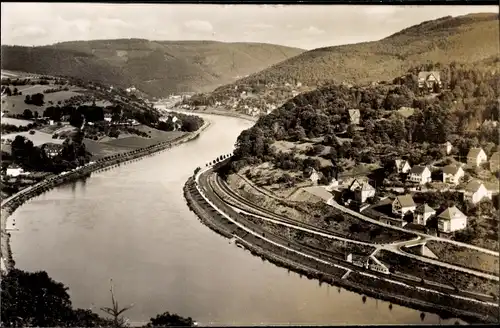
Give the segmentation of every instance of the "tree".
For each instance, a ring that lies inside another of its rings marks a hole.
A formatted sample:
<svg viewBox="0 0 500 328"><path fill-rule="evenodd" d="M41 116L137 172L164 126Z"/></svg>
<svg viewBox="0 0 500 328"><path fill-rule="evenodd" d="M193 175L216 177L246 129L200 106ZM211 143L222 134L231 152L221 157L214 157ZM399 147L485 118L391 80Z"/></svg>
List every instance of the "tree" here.
<svg viewBox="0 0 500 328"><path fill-rule="evenodd" d="M127 324L126 320L121 316L123 313L133 307L133 304L130 305L120 309L118 303L115 298L114 295L113 289L112 280L110 280L110 284L111 286L110 290L112 303L112 307L102 307L101 310L106 313L112 316L113 327L125 327Z"/></svg>
<svg viewBox="0 0 500 328"><path fill-rule="evenodd" d="M79 128L81 127L84 121L84 118L82 114L78 111L74 111L74 112L70 114L70 116L69 123L73 126Z"/></svg>
<svg viewBox="0 0 500 328"><path fill-rule="evenodd" d="M150 320L146 327L156 327L185 326L192 327L195 323L191 317L185 318L180 316L176 314L170 314L169 312L165 312L162 314L158 315L154 318L150 318Z"/></svg>
<svg viewBox="0 0 500 328"><path fill-rule="evenodd" d="M53 280L43 271L32 273L22 271L17 269L12 269L6 276L2 277L1 286L1 319L3 324L7 326L39 326L43 327L56 326L64 326L66 321L71 318L72 311L70 298L64 285Z"/></svg>
<svg viewBox="0 0 500 328"><path fill-rule="evenodd" d="M29 109L25 109L23 112L23 118L29 120L33 118L33 114L31 110Z"/></svg>

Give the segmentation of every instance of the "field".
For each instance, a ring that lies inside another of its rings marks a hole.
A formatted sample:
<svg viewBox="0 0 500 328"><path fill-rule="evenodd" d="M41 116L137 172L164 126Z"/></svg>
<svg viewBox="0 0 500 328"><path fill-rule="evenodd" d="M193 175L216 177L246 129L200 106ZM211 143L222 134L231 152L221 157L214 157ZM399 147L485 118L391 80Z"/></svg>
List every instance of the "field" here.
<svg viewBox="0 0 500 328"><path fill-rule="evenodd" d="M185 134L185 132L175 131L163 131L159 130L143 125L139 125L134 127L136 129L143 132L148 133L149 136L153 139L157 140L157 142L165 141L169 141L177 137L179 137Z"/></svg>
<svg viewBox="0 0 500 328"><path fill-rule="evenodd" d="M1 119L1 123L4 124L6 124L18 126L26 126L34 122L28 120L18 119L6 117L2 117Z"/></svg>
<svg viewBox="0 0 500 328"><path fill-rule="evenodd" d="M431 240L426 245L432 252L438 256L440 260L453 264L473 269L484 271L498 275L499 273L499 257L463 247L458 246L448 243L439 241Z"/></svg>
<svg viewBox="0 0 500 328"><path fill-rule="evenodd" d="M18 135L23 136L33 142L34 146L39 146L46 143L52 143L61 144L65 141L61 139L52 139L52 135L44 132L38 131L37 130L35 134L31 134L27 131L23 132L20 132L3 135L2 134L2 139L9 139L14 140L14 138Z"/></svg>
<svg viewBox="0 0 500 328"><path fill-rule="evenodd" d="M105 143L101 143L88 139L84 139L84 143L86 147L87 151L93 154L92 158L97 159L121 153L127 152L131 150L130 148L122 147L111 145Z"/></svg>
<svg viewBox="0 0 500 328"><path fill-rule="evenodd" d="M499 293L499 287L498 282L491 280L474 276L470 274L427 263L413 259L397 254L382 250L375 255L379 260L395 270L395 271L421 278L425 280L432 281L452 287L456 287L462 290L481 293L488 295L492 294L498 297Z"/></svg>
<svg viewBox="0 0 500 328"><path fill-rule="evenodd" d="M8 111L10 115L22 114L25 109L29 109L34 112L37 111L41 117L45 108L51 106L50 102L55 105L56 105L58 101L62 101L81 94L77 92L69 90L70 91L62 91L44 94L44 98L45 104L42 106L38 106L30 104L26 104L24 102L26 95L31 95L42 92L47 89L54 88L54 85L37 85L33 86L29 85L30 86L18 86L18 88L22 93L22 95L10 96L2 98L2 111Z"/></svg>

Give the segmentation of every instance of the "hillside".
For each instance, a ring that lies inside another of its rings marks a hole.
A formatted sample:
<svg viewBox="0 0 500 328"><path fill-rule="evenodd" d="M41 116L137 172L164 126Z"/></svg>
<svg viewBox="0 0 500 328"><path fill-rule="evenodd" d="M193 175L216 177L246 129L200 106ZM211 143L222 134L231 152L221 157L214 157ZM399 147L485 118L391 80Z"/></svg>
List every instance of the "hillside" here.
<svg viewBox="0 0 500 328"><path fill-rule="evenodd" d="M302 53L300 49L268 44L250 43L226 43L211 41L152 41L140 39L120 39L116 40L102 40L65 42L43 47L2 46L2 69L75 77L85 79L99 81L124 87L133 85L142 91L157 97L162 97L174 92L199 92L208 91L220 85L234 81L239 78L266 68L276 63Z"/></svg>
<svg viewBox="0 0 500 328"><path fill-rule="evenodd" d="M239 80L233 84L218 88L210 95L217 101L223 101L238 96L242 89L254 90L272 86L282 86L286 84L316 87L326 82L363 83L388 80L402 74L412 67L430 62L438 62L445 64L453 62L495 64L495 60L483 61L499 54L499 22L497 14L485 13L453 17L449 16L410 27L379 41L315 49L278 63L262 71ZM279 99L278 106L287 99Z"/></svg>

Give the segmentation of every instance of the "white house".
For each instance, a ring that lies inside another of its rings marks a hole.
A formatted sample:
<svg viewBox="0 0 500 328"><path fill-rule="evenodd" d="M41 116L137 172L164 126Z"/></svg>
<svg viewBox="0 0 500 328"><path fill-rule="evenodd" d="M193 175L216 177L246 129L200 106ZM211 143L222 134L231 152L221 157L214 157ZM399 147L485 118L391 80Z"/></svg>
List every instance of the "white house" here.
<svg viewBox="0 0 500 328"><path fill-rule="evenodd" d="M339 180L335 179L337 178L332 178L332 179L329 184L329 185L325 187L327 191L331 191L337 187L339 186Z"/></svg>
<svg viewBox="0 0 500 328"><path fill-rule="evenodd" d="M7 166L6 174L7 176L12 177L16 177L23 174L23 172L24 172L22 168L14 164L13 164L8 167Z"/></svg>
<svg viewBox="0 0 500 328"><path fill-rule="evenodd" d="M362 183L360 187L356 188L354 192L356 200L362 202L360 203L364 203L367 199L375 196L375 192L376 192L375 188L373 187L368 183Z"/></svg>
<svg viewBox="0 0 500 328"><path fill-rule="evenodd" d="M467 156L467 163L469 166L476 167L480 166L483 163L487 161L487 156L483 149L481 148L471 148L468 153Z"/></svg>
<svg viewBox="0 0 500 328"><path fill-rule="evenodd" d="M467 224L467 217L455 206L448 208L439 215L438 216L438 227L439 231L447 233L453 232L459 230L466 228Z"/></svg>
<svg viewBox="0 0 500 328"><path fill-rule="evenodd" d="M409 181L421 184L422 185L426 183L431 182L431 172L427 166L421 166L417 165L412 168L409 172L409 178L408 176Z"/></svg>
<svg viewBox="0 0 500 328"><path fill-rule="evenodd" d="M411 169L411 167L407 160L396 159L398 160L395 160L395 166L398 173L408 173Z"/></svg>
<svg viewBox="0 0 500 328"><path fill-rule="evenodd" d="M442 85L440 77L440 72L438 71L423 71L418 73L418 84L419 88L426 88L431 89L436 85L440 86Z"/></svg>
<svg viewBox="0 0 500 328"><path fill-rule="evenodd" d="M368 256L350 253L350 254L347 255L346 260L348 262L353 264L354 265L366 268L368 268L369 261L369 257Z"/></svg>
<svg viewBox="0 0 500 328"><path fill-rule="evenodd" d="M448 155L451 153L451 152L453 148L452 144L448 141L442 145L444 146L447 156Z"/></svg>
<svg viewBox="0 0 500 328"><path fill-rule="evenodd" d="M460 180L464 175L465 174L463 169L459 166L450 164L450 165L445 166L442 171L442 174L443 182L458 185Z"/></svg>
<svg viewBox="0 0 500 328"><path fill-rule="evenodd" d="M465 189L465 199L475 204L481 201L483 198L487 198L491 199L491 193L489 193L487 189L483 183L481 181L477 180L471 180L467 185Z"/></svg>
<svg viewBox="0 0 500 328"><path fill-rule="evenodd" d="M413 223L422 225L426 225L428 219L437 213L436 212L436 211L426 204L424 203L416 208Z"/></svg>
<svg viewBox="0 0 500 328"><path fill-rule="evenodd" d="M105 114L104 116L104 120L107 122L111 122L112 120L112 115L110 114Z"/></svg>
<svg viewBox="0 0 500 328"><path fill-rule="evenodd" d="M315 169L312 169L312 171L309 177L309 179L314 183L312 184L317 185L317 181L319 180L319 175Z"/></svg>
<svg viewBox="0 0 500 328"><path fill-rule="evenodd" d="M357 109L349 109L348 112L351 125L352 124L359 125L360 121L360 111Z"/></svg>
<svg viewBox="0 0 500 328"><path fill-rule="evenodd" d="M413 212L412 213L416 210L416 206L411 195L409 194L405 195L397 196L392 203L392 211L393 213L402 217L409 212Z"/></svg>

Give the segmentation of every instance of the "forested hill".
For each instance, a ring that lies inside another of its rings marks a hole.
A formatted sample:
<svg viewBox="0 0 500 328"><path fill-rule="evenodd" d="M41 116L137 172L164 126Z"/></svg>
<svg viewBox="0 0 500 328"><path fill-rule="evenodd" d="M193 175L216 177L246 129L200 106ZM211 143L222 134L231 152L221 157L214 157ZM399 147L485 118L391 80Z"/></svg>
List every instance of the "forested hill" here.
<svg viewBox="0 0 500 328"><path fill-rule="evenodd" d="M450 140L460 156L465 157L470 148L481 146L489 157L498 147L499 134L498 123L500 110L498 100L499 94L500 73L453 64L448 66L433 66L427 68L441 71L444 89L435 95L418 90L417 76L419 68L412 69L406 76L397 78L390 84L362 87L350 87L342 85L331 85L298 95L270 114L260 118L254 127L244 131L238 138L233 160L233 170L243 166L270 161L280 168L291 169L301 169L305 165L319 169L319 163L314 161L303 163L287 155L273 150L271 146L275 141L283 140L296 143L320 138L323 145L331 147L329 152L317 152L337 165L338 172L344 170L346 161L353 160L357 163L382 163L399 158L408 159L412 165L432 162L436 158L442 157L443 143ZM352 107L360 110L360 130L350 125L348 111Z"/></svg>
<svg viewBox="0 0 500 328"><path fill-rule="evenodd" d="M239 86L254 86L289 83L315 86L327 82L337 82L360 83L376 81L392 80L396 76L402 74L411 67L424 63L431 62L450 63L454 61L464 63L475 62L499 54L499 23L498 14L488 13L482 13L455 17L448 16L435 20L427 21L403 30L379 41L315 49L276 64L267 69L244 78L234 83ZM225 94L230 94L235 85L229 85L218 88L213 94L215 98L220 98Z"/></svg>
<svg viewBox="0 0 500 328"><path fill-rule="evenodd" d="M103 40L64 42L49 46L37 47L2 46L2 55L1 68L11 70L72 77L103 82L125 87L134 85L138 89L153 96L162 97L174 92L198 92L211 90L220 85L234 81L247 75L259 71L303 52L301 49L269 44L251 43L226 43L211 41L152 41L140 39L119 39L117 40Z"/></svg>

